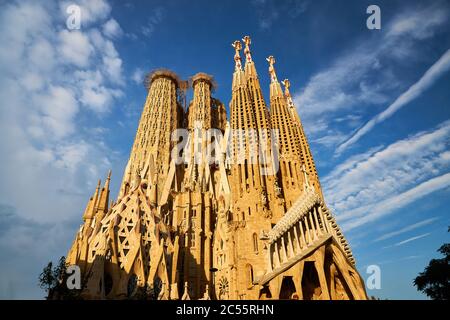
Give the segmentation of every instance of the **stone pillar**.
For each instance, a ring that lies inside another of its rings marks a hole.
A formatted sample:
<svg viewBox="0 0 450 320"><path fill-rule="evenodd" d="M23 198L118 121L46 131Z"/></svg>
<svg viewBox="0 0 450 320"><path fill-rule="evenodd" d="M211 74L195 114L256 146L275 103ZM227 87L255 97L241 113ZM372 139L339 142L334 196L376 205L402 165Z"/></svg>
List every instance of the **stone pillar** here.
<svg viewBox="0 0 450 320"><path fill-rule="evenodd" d="M301 251L301 247L300 240L298 236L297 229L297 224L295 224L292 229L293 229L295 243L297 244L296 246L298 250L297 249L297 253L300 253Z"/></svg>
<svg viewBox="0 0 450 320"><path fill-rule="evenodd" d="M326 232L331 233L330 231L330 227L328 223L328 221L325 217L323 213L322 209L320 205L318 205L318 211L323 224L324 228Z"/></svg>
<svg viewBox="0 0 450 320"><path fill-rule="evenodd" d="M205 236L204 253L204 258L205 262L204 267L206 279L205 279L208 284L210 283L211 279L211 270L210 272L211 264L211 238L212 234L210 225L211 217L211 212L210 203L207 204L209 205L205 208L204 226L205 230L204 232Z"/></svg>
<svg viewBox="0 0 450 320"><path fill-rule="evenodd" d="M272 244L268 244L267 251L267 269L266 273L268 273L272 271L273 269L272 249Z"/></svg>
<svg viewBox="0 0 450 320"><path fill-rule="evenodd" d="M281 265L280 256L279 254L277 241L276 241L272 244L274 244L274 250L275 260L274 258L275 262L275 268L279 267Z"/></svg>
<svg viewBox="0 0 450 320"><path fill-rule="evenodd" d="M284 235L282 236L281 237L281 246L282 254L284 259L283 259L284 261L282 262L286 262L288 260L286 246L284 239Z"/></svg>
<svg viewBox="0 0 450 320"><path fill-rule="evenodd" d="M314 224L312 217L312 215L313 215L311 211L309 211L307 216L308 216L309 221L311 226L311 230L313 235L313 238L314 240L318 238L317 236L317 232L315 227Z"/></svg>
<svg viewBox="0 0 450 320"><path fill-rule="evenodd" d="M313 213L315 224L316 222L317 230L318 234L321 235L323 234L322 230L321 230L319 222L317 216L317 210L315 205L313 208Z"/></svg>
<svg viewBox="0 0 450 320"><path fill-rule="evenodd" d="M308 224L308 216L306 215L305 214L304 219L306 230L305 229L306 233L306 238L307 242L306 242L308 246L312 241L311 232L310 228Z"/></svg>
<svg viewBox="0 0 450 320"><path fill-rule="evenodd" d="M292 240L292 234L291 236L292 229L291 231L292 227L291 229L287 231L288 241L288 251L290 256L293 257L295 256L294 251Z"/></svg>

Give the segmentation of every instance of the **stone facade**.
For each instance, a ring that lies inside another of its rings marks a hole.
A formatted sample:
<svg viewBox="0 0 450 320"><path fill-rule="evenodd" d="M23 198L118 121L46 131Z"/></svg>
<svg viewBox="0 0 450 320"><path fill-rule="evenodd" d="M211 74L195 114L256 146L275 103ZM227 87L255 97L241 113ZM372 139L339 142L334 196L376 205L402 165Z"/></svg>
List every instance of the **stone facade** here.
<svg viewBox="0 0 450 320"><path fill-rule="evenodd" d="M83 297L89 299L124 299L129 298L176 299L367 299L364 284L355 267L355 262L348 244L333 216L325 204L313 158L298 114L289 91L289 80L278 82L272 55L268 59L270 77L270 112L265 102L250 49L251 39L245 36L245 64L241 63L242 42L232 43L235 50L231 100L229 105L230 117L228 122L224 104L211 96L215 87L214 77L200 72L187 81L182 81L170 70L158 70L149 74L145 81L148 94L117 200L109 203L109 175L103 188L99 184L83 215L84 221L67 256L67 263L80 265L83 277ZM184 107L185 91L192 87L193 97L187 108Z"/></svg>

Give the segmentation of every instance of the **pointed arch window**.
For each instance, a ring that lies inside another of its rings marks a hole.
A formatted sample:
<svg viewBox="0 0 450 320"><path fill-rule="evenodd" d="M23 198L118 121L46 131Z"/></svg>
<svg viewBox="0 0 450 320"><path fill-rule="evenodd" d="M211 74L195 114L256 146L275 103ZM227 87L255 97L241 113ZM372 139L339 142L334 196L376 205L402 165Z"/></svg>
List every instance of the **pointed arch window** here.
<svg viewBox="0 0 450 320"><path fill-rule="evenodd" d="M255 254L258 254L258 237L256 233L253 233L253 247Z"/></svg>
<svg viewBox="0 0 450 320"><path fill-rule="evenodd" d="M246 272L247 282L248 288L251 288L253 285L253 269L251 265L249 264L247 264L246 267Z"/></svg>

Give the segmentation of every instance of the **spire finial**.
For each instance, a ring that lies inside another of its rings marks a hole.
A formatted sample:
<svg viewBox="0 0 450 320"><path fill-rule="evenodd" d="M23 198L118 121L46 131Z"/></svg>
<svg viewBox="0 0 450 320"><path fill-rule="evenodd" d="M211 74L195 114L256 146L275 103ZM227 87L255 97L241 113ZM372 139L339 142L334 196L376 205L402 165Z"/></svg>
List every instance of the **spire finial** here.
<svg viewBox="0 0 450 320"><path fill-rule="evenodd" d="M290 97L290 89L289 91L291 84L290 86L290 81L287 79L286 79L282 81L283 86L284 84L285 90L285 95L288 97Z"/></svg>
<svg viewBox="0 0 450 320"><path fill-rule="evenodd" d="M275 71L274 65L275 63L275 59L272 55L265 59L269 62L269 73L271 77L271 82L276 82L278 81L277 78Z"/></svg>
<svg viewBox="0 0 450 320"><path fill-rule="evenodd" d="M235 49L235 54L234 58L235 62L235 71L242 70L241 59L240 54L240 50L242 50L242 45L240 41L238 40L237 40L233 42L232 45Z"/></svg>
<svg viewBox="0 0 450 320"><path fill-rule="evenodd" d="M245 45L244 53L246 56L246 62L252 62L251 52L250 48L251 40L250 36L246 35L242 40L244 41Z"/></svg>
<svg viewBox="0 0 450 320"><path fill-rule="evenodd" d="M111 178L112 171L111 168L108 172L107 180L110 180Z"/></svg>

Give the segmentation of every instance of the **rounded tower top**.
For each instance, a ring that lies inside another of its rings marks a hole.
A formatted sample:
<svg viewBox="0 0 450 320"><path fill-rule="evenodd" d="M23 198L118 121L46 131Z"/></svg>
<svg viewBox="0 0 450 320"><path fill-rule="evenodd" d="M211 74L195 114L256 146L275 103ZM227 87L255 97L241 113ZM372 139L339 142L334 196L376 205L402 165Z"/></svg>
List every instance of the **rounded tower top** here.
<svg viewBox="0 0 450 320"><path fill-rule="evenodd" d="M175 83L177 88L181 86L179 85L183 83L182 82L176 73L168 69L156 69L147 74L144 80L144 84L147 89L149 89L151 85L156 79L161 78L168 78L170 79Z"/></svg>
<svg viewBox="0 0 450 320"><path fill-rule="evenodd" d="M190 78L191 84L192 82L192 87L194 87L197 81L205 81L210 84L211 88L211 90L214 90L217 86L216 82L213 76L210 75L202 72L199 72Z"/></svg>

